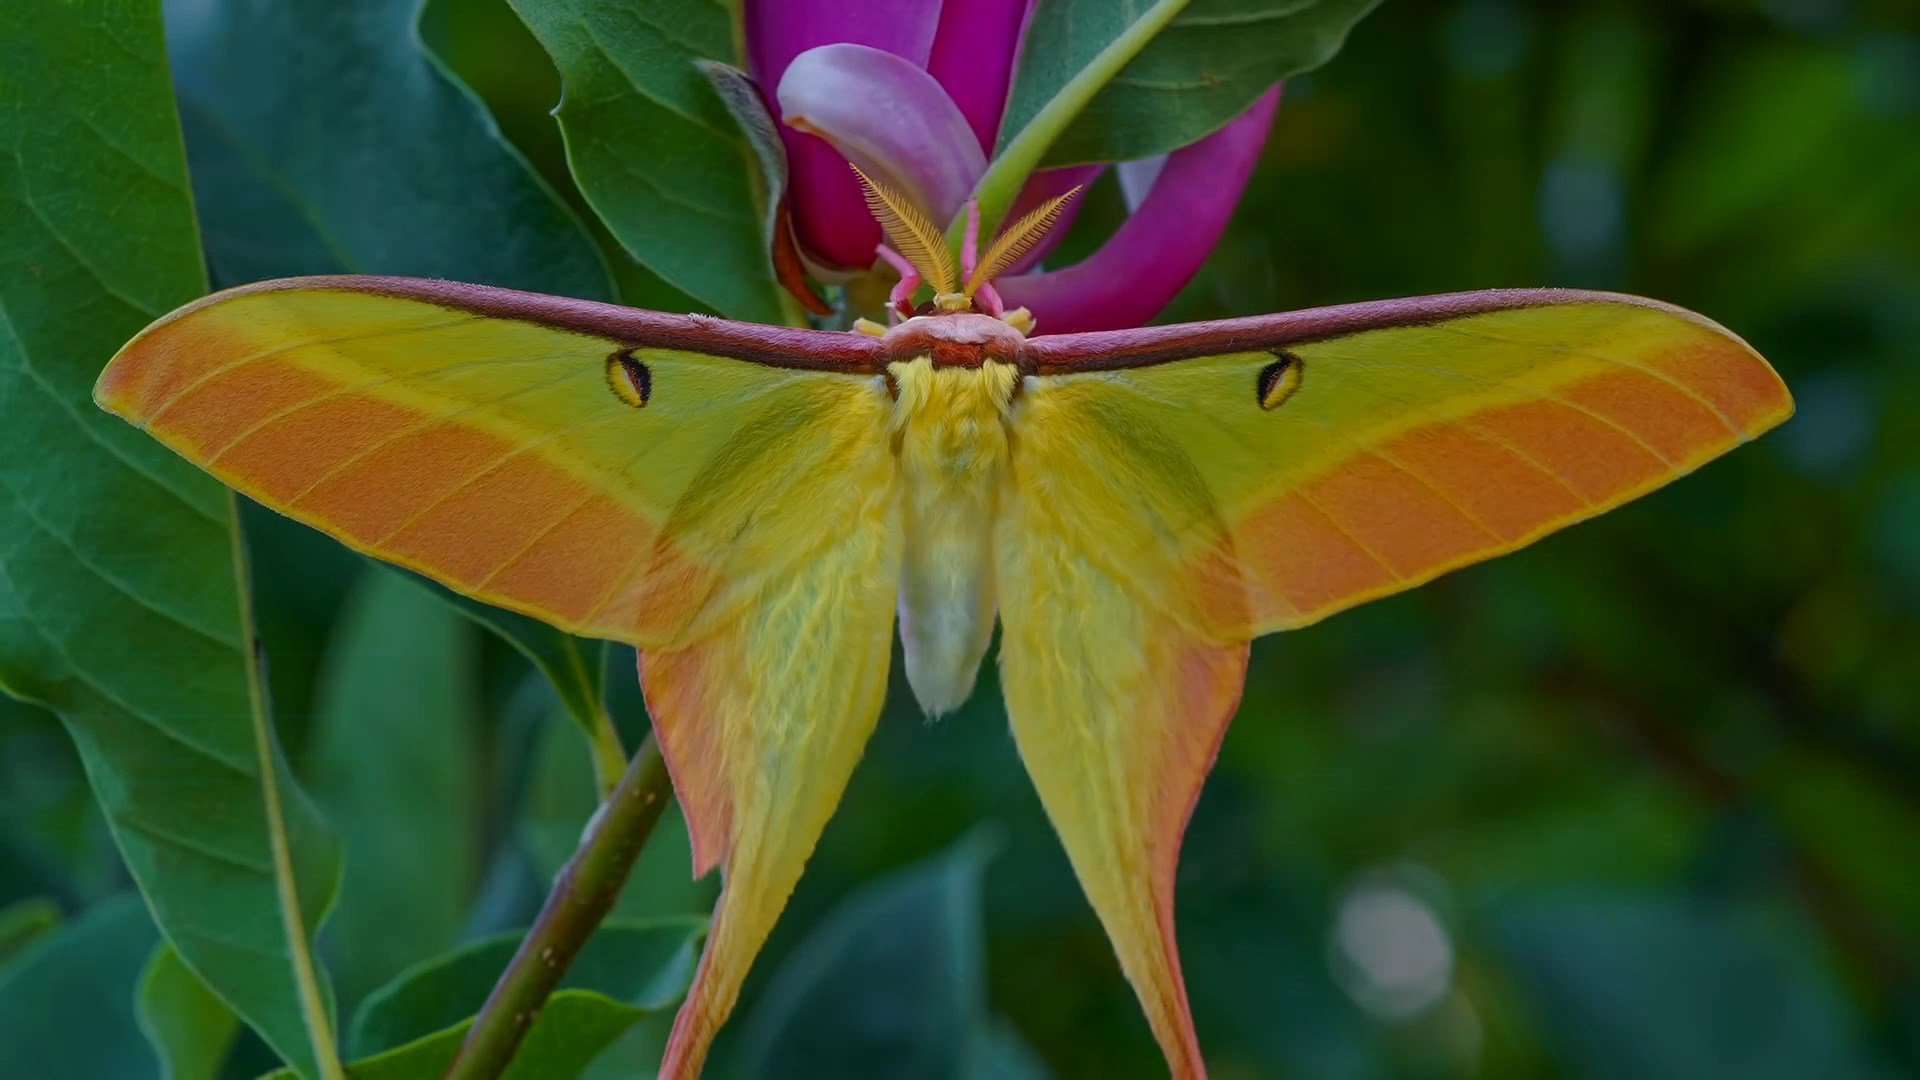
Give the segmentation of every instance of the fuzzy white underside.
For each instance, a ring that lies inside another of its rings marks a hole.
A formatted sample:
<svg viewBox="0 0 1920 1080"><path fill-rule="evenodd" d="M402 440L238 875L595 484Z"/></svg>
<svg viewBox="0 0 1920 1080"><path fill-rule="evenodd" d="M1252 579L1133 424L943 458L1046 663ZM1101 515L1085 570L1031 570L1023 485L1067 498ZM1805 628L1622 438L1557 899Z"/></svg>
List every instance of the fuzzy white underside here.
<svg viewBox="0 0 1920 1080"><path fill-rule="evenodd" d="M1008 366L990 362L978 368L936 368L925 358L889 366L898 393L892 427L905 484L905 540L899 612L908 681L922 707L932 716L956 709L969 695L991 638L996 609L993 539L999 501L1009 462L1008 420L1018 373Z"/></svg>

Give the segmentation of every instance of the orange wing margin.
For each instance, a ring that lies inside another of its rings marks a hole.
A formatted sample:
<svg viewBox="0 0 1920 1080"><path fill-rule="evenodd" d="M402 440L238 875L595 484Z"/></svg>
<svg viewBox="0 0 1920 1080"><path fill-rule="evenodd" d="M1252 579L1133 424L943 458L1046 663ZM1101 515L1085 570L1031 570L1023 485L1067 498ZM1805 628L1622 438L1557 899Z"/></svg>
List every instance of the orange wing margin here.
<svg viewBox="0 0 1920 1080"><path fill-rule="evenodd" d="M1454 295L1117 334L1067 335L1028 342L1024 363L1037 374L1027 405L1035 427L1074 428L1076 440L1043 440L1067 487L1101 490L1117 521L1160 522L1163 526L1105 530L1112 557L1124 566L1143 546L1174 547L1161 574L1150 576L1157 604L1224 641L1294 627L1520 546L1655 489L1786 420L1793 408L1787 389L1763 359L1735 335L1700 316L1656 302L1607 294L1544 290Z"/></svg>
<svg viewBox="0 0 1920 1080"><path fill-rule="evenodd" d="M749 595L755 581L791 560L778 531L797 522L764 509L794 481L826 481L875 410L852 405L876 397L877 342L863 336L764 327L446 282L343 276L266 282L207 297L154 323L120 351L98 381L96 399L243 493L374 555L426 574L463 592L579 633L649 645L684 639L694 618Z"/></svg>

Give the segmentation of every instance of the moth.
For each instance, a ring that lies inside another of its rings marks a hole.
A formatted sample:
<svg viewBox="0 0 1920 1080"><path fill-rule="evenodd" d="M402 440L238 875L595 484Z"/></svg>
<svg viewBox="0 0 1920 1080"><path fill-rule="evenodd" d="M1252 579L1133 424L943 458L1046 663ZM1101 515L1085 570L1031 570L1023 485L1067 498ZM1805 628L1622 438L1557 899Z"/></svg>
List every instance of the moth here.
<svg viewBox="0 0 1920 1080"><path fill-rule="evenodd" d="M1116 332L1037 335L1031 314L1003 310L990 282L1049 226L1059 204L1039 208L980 252L974 220L957 259L931 220L884 187L868 188L901 275L888 322L848 332L761 326L441 281L383 277L321 277L260 282L207 297L164 317L123 348L100 377L95 399L244 494L375 556L571 632L637 645L643 693L691 832L696 874L721 866L724 885L696 981L678 1018L662 1076L695 1073L862 753L881 708L897 621L911 691L930 715L966 701L998 623L1000 685L1021 756L1176 1076L1204 1072L1173 939L1174 876L1183 829L1241 692L1251 642L1510 550L1655 489L1786 419L1793 402L1769 364L1729 331L1694 313L1633 296L1546 289L1465 293Z"/></svg>

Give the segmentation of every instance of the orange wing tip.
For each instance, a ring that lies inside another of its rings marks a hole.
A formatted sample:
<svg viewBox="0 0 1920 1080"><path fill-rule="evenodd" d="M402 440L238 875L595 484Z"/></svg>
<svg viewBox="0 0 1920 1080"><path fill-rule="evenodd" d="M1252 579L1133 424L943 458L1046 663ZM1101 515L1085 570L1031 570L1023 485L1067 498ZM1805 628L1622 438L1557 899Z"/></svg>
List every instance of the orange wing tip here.
<svg viewBox="0 0 1920 1080"><path fill-rule="evenodd" d="M93 394L96 405L143 428L174 394L236 352L252 348L248 334L230 324L234 321L221 306L222 301L243 291L231 290L200 298L153 321L118 350L97 378Z"/></svg>
<svg viewBox="0 0 1920 1080"><path fill-rule="evenodd" d="M1745 340L1721 324L1689 310L1645 301L1640 304L1664 312L1674 318L1670 342L1663 348L1652 348L1653 368L1689 388L1719 410L1721 417L1747 441L1755 438L1790 418L1795 410L1794 400L1784 381L1764 357ZM1704 337L1686 331L1704 331Z"/></svg>
<svg viewBox="0 0 1920 1080"><path fill-rule="evenodd" d="M107 364L96 381L92 395L97 406L138 426L146 426L138 386L140 376L149 358L148 335L160 324L156 323L124 345Z"/></svg>
<svg viewBox="0 0 1920 1080"><path fill-rule="evenodd" d="M1547 398L1496 405L1472 414L1413 427L1358 457L1345 459L1253 512L1250 531L1287 556L1266 561L1277 570L1261 584L1285 612L1255 627L1262 633L1305 626L1350 607L1418 586L1443 574L1506 553L1655 491L1770 430L1793 415L1793 398L1773 368L1743 340L1705 317L1655 302L1605 299L1580 304L1652 311L1663 317L1622 331L1632 363L1568 382ZM1409 515L1423 522L1418 530L1402 527Z"/></svg>
<svg viewBox="0 0 1920 1080"><path fill-rule="evenodd" d="M141 419L135 412L136 404L128 390L124 376L117 375L115 367L109 366L103 373L95 385L92 396L94 403L103 410L137 425L141 425Z"/></svg>

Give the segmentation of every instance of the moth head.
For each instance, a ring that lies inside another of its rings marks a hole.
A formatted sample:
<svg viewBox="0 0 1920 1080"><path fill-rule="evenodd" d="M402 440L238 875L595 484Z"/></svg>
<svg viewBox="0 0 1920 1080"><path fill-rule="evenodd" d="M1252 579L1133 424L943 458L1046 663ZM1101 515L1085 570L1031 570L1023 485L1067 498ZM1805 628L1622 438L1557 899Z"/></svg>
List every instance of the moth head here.
<svg viewBox="0 0 1920 1080"><path fill-rule="evenodd" d="M852 166L865 191L868 208L881 225L887 242L878 246L876 253L902 276L889 298L890 314L895 321L917 316L910 298L923 280L935 290L929 314L980 312L998 317L1026 333L1033 327L1032 315L1023 308L1008 312L990 283L1031 249L1057 223L1066 206L1082 190L1078 186L1045 202L1001 230L982 255L979 242L979 206L969 199L964 208L966 219L958 260L934 219L897 190Z"/></svg>

